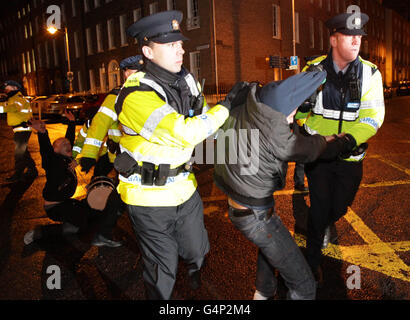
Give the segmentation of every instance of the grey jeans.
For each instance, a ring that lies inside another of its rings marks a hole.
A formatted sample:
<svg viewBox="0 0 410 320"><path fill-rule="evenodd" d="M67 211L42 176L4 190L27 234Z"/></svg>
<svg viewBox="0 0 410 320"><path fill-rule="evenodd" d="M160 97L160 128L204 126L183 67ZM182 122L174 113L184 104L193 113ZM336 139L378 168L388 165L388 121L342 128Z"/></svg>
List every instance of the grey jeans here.
<svg viewBox="0 0 410 320"><path fill-rule="evenodd" d="M143 277L148 299L162 300L171 298L177 272L178 260L180 255L188 265L188 272L191 274L199 270L203 264L205 255L208 253L210 247L207 232L204 225L202 201L197 190L188 201L178 206L174 207L145 207L128 205L128 211L141 251L144 264Z"/></svg>
<svg viewBox="0 0 410 320"><path fill-rule="evenodd" d="M271 297L275 295L277 288L277 280L275 274L275 268L279 271L289 290L288 294L288 298L293 300L306 299L315 299L316 293L316 284L312 273L302 253L287 229L286 229L281 220L276 214L271 214L269 209L261 210L250 209L246 211L250 214L243 216L247 212L243 210L239 210L229 207L229 217L234 225L244 236L258 247L257 270L255 286L257 290L267 297Z"/></svg>

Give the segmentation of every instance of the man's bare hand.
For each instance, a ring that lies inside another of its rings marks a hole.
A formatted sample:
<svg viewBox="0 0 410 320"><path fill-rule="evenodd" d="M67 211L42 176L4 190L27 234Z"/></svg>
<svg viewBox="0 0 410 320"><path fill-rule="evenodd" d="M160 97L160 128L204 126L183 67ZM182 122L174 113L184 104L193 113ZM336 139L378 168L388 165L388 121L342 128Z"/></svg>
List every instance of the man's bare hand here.
<svg viewBox="0 0 410 320"><path fill-rule="evenodd" d="M335 135L330 135L332 136L324 136L324 137L326 140L326 142L333 142L331 141L335 140Z"/></svg>
<svg viewBox="0 0 410 320"><path fill-rule="evenodd" d="M29 124L32 128L41 133L45 133L46 129L45 123L41 120L32 119Z"/></svg>
<svg viewBox="0 0 410 320"><path fill-rule="evenodd" d="M66 110L68 109L65 109L64 114L66 118L70 121L75 121L75 117L73 113L69 111Z"/></svg>
<svg viewBox="0 0 410 320"><path fill-rule="evenodd" d="M72 171L76 170L75 169L78 165L77 161L75 159L73 160L72 161L69 166Z"/></svg>

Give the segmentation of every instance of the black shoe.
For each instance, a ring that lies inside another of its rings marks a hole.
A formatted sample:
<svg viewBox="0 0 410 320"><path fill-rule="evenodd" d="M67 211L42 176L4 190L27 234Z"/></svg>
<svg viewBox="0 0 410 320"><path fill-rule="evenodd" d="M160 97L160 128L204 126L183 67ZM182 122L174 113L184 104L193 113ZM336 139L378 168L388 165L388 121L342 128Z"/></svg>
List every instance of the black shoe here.
<svg viewBox="0 0 410 320"><path fill-rule="evenodd" d="M200 270L198 270L189 275L190 281L190 286L192 290L196 290L200 288L201 286L201 274Z"/></svg>
<svg viewBox="0 0 410 320"><path fill-rule="evenodd" d="M95 246L101 247L102 246L113 247L118 247L122 246L122 243L120 242L114 241L107 238L106 238L100 234L97 234L91 244Z"/></svg>
<svg viewBox="0 0 410 320"><path fill-rule="evenodd" d="M307 192L309 191L308 187L306 187L302 184L300 185L295 185L294 189L302 192Z"/></svg>
<svg viewBox="0 0 410 320"><path fill-rule="evenodd" d="M322 245L322 249L324 249L328 247L329 243L334 243L337 241L338 237L335 225L333 224L332 224L325 229L325 233Z"/></svg>

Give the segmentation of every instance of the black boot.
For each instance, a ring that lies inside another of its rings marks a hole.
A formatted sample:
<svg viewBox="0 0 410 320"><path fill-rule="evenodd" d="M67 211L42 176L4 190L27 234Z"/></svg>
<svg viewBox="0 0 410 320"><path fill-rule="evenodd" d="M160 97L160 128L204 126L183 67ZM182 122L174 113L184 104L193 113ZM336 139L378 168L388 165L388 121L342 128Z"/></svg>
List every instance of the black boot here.
<svg viewBox="0 0 410 320"><path fill-rule="evenodd" d="M117 247L123 246L121 242L114 241L107 238L100 234L96 234L91 244L99 247L101 246L114 247L112 248Z"/></svg>

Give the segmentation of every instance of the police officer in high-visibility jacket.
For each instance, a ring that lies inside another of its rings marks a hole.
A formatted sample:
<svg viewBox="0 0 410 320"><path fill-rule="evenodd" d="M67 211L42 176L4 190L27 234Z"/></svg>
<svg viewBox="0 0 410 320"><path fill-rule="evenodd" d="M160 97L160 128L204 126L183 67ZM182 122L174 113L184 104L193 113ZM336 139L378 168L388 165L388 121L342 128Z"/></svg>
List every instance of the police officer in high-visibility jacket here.
<svg viewBox="0 0 410 320"><path fill-rule="evenodd" d="M189 164L195 146L214 133L225 121L229 114L230 102L229 98L209 109L201 92L202 88L192 75L183 66L183 41L187 40L182 34L179 27L183 14L178 11L166 11L142 18L127 29L127 35L137 38L144 57L144 66L141 72L135 73L128 78L121 90L115 106L124 134L120 141L121 154L117 156L114 166L120 173L118 190L122 199L128 205L128 212L141 249L144 264L143 277L148 299L170 299L175 281L179 255L187 262L191 288L200 287L200 269L209 250L209 242L203 219L203 205L197 190L197 182Z"/></svg>
<svg viewBox="0 0 410 320"><path fill-rule="evenodd" d="M98 111L92 119L89 119L91 123L87 128L83 128L77 144L75 143L73 150L81 154L81 158L80 163L83 171L88 172L95 164L94 176L106 175L112 170L120 138L122 134L119 127L118 117L115 111L115 100L120 90L120 86L110 91ZM132 74L138 71L142 66L142 55L137 55L126 58L120 62L120 68L123 72L125 80ZM83 146L80 145L83 139Z"/></svg>
<svg viewBox="0 0 410 320"><path fill-rule="evenodd" d="M311 206L309 210L307 240L307 260L320 283L322 282L321 257L321 248L326 246L332 238L330 231L335 222L347 212L347 207L351 205L357 192L362 178L363 166L362 161L366 154L367 142L371 137L377 133L383 122L385 113L382 76L376 65L365 60L358 56L361 43L361 38L365 33L362 28L369 19L367 15L362 13L358 17L345 13L335 16L327 21L326 25L330 30L330 40L331 50L327 56L322 56L308 63L307 68L324 68L327 72L326 82L314 101L311 110L304 110L306 119L304 126L305 130L311 134L331 135L336 134L348 140L350 145L350 151L335 161L318 161L305 165L305 170L308 180Z"/></svg>
<svg viewBox="0 0 410 320"><path fill-rule="evenodd" d="M14 174L5 180L9 182L17 182L27 178L34 179L38 174L35 164L28 150L28 142L31 135L31 128L27 126L27 122L32 118L32 112L30 104L28 100L26 100L22 93L23 87L17 81L11 80L6 80L2 86L2 88L7 95L7 101L3 103L0 103L0 113L7 113L7 124L13 128L14 136L15 150L14 154L15 160L15 170Z"/></svg>
<svg viewBox="0 0 410 320"><path fill-rule="evenodd" d="M112 164L114 160L109 158L106 141L106 136L101 146L97 151L96 158L90 159L93 160L92 164L95 165L93 176L106 176L113 168ZM88 129L90 128L93 118L96 112L88 112L87 119L80 130L73 145L72 152L72 158L75 159L81 154L84 144L87 138ZM90 168L84 169L82 170L88 172L92 166L90 164ZM79 161L83 160L82 157ZM97 163L94 163L96 159Z"/></svg>

